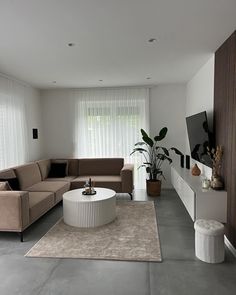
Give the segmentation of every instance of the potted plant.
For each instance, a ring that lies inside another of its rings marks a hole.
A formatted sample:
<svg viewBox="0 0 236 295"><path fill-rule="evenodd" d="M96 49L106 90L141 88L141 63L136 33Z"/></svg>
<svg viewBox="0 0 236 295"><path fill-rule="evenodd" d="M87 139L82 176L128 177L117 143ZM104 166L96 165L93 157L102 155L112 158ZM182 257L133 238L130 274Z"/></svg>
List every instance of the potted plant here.
<svg viewBox="0 0 236 295"><path fill-rule="evenodd" d="M170 151L173 150L176 154L181 155L183 154L176 148L172 147L168 149L166 147L159 145L159 142L164 139L168 130L166 126L160 130L159 135L155 136L153 139L149 137L147 133L141 128L142 139L143 141L136 143L131 155L135 153L141 153L144 159L144 163L137 168L145 167L148 175L148 179L146 181L147 194L150 196L159 196L161 191L161 178L164 178L162 167L162 165L166 160L170 164L172 163L172 159L170 157Z"/></svg>

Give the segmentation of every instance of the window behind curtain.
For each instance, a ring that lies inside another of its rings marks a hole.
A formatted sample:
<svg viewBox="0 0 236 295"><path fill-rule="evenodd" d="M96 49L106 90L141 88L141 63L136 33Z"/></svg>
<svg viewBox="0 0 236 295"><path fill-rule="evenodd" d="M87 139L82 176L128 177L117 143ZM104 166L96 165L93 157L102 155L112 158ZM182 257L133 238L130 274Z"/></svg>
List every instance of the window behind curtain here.
<svg viewBox="0 0 236 295"><path fill-rule="evenodd" d="M2 169L21 164L26 162L27 151L26 146L26 134L25 111L24 97L25 91L25 87L19 84L4 77L0 77L0 169Z"/></svg>
<svg viewBox="0 0 236 295"><path fill-rule="evenodd" d="M75 92L75 97L77 102L76 106L77 116L76 114L77 121L75 130L76 134L75 154L79 157L123 157L126 162L133 162L135 165L135 184L136 188L140 188L144 186L145 180L145 171L140 170L138 173L137 168L140 164L140 155L130 156L135 143L141 139L140 129L142 128L148 131L149 127L149 117L148 119L149 110L148 89L144 88L129 88L125 89L86 90Z"/></svg>

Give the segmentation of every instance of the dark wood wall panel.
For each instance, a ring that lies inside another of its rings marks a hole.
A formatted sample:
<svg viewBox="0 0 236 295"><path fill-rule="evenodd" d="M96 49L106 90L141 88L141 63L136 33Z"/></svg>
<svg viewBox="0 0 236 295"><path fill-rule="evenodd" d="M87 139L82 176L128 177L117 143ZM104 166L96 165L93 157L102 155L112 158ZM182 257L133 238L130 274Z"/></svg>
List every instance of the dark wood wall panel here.
<svg viewBox="0 0 236 295"><path fill-rule="evenodd" d="M215 53L215 78L214 101L214 127L217 145L223 145L224 149L224 160L222 170L222 174L224 178L226 190L228 194L227 225L227 237L235 248L236 246L236 32L234 32Z"/></svg>

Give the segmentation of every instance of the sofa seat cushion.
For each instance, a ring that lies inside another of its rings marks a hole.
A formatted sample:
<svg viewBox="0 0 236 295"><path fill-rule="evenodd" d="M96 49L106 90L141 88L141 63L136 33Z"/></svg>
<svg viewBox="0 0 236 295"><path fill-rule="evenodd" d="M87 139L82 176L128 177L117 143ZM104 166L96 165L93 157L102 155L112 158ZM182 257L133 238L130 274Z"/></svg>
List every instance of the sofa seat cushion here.
<svg viewBox="0 0 236 295"><path fill-rule="evenodd" d="M83 188L85 184L86 181L90 178L91 178L92 182L95 187L102 187L112 189L116 192L122 192L121 183L121 176L117 175L94 175L89 176L80 176L71 181L71 189Z"/></svg>
<svg viewBox="0 0 236 295"><path fill-rule="evenodd" d="M70 183L65 181L42 181L32 186L27 188L26 190L30 192L53 192L54 194L54 202L55 204L59 202L62 198L63 194L70 189Z"/></svg>
<svg viewBox="0 0 236 295"><path fill-rule="evenodd" d="M29 195L29 211L30 223L31 223L37 219L45 213L51 208L54 206L54 193L48 192L30 192Z"/></svg>
<svg viewBox="0 0 236 295"><path fill-rule="evenodd" d="M76 178L78 176L67 176L63 178L46 178L45 181L61 181L70 182Z"/></svg>

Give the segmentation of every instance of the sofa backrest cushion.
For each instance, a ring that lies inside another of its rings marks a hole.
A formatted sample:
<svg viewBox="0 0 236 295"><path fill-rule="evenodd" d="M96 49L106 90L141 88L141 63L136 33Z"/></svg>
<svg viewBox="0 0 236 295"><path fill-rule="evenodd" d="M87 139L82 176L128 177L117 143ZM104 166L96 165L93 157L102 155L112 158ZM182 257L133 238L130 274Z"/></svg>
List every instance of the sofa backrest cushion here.
<svg viewBox="0 0 236 295"><path fill-rule="evenodd" d="M37 161L37 163L39 167L41 175L42 180L46 179L48 176L50 170L51 160L49 159L45 159L47 160L41 160Z"/></svg>
<svg viewBox="0 0 236 295"><path fill-rule="evenodd" d="M79 160L77 159L68 159L68 176L78 176L79 174Z"/></svg>
<svg viewBox="0 0 236 295"><path fill-rule="evenodd" d="M79 175L88 175L86 176L93 175L120 175L120 172L124 165L124 159L122 158L88 158L86 159L79 159Z"/></svg>
<svg viewBox="0 0 236 295"><path fill-rule="evenodd" d="M40 182L42 179L39 167L37 163L31 163L26 165L25 165L15 168L15 172L19 181L20 185L20 188L23 190L35 184Z"/></svg>

